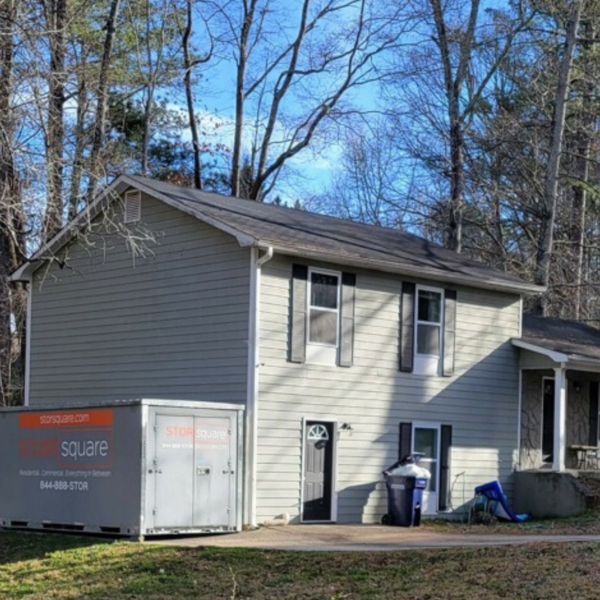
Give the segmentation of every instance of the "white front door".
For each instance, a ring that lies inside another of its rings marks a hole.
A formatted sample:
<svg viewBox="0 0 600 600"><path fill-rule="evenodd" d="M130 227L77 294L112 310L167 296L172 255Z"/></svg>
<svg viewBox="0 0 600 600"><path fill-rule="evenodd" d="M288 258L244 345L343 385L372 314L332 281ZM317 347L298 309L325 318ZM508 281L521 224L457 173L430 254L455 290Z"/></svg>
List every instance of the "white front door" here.
<svg viewBox="0 0 600 600"><path fill-rule="evenodd" d="M418 464L429 471L431 475L428 485L423 495L423 502L422 513L426 515L436 515L438 510L439 471L440 457L440 426L436 424L417 423L413 423L412 448L413 453L420 453L424 455Z"/></svg>

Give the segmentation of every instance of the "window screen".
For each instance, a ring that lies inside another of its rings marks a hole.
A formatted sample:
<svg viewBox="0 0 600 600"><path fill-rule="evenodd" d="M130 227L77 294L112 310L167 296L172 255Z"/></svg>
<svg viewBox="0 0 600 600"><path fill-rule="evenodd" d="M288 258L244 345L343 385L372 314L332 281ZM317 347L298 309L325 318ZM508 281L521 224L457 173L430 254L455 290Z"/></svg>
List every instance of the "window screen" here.
<svg viewBox="0 0 600 600"><path fill-rule="evenodd" d="M418 290L416 333L416 353L418 354L439 357L441 352L441 331L442 309L442 293L429 290Z"/></svg>
<svg viewBox="0 0 600 600"><path fill-rule="evenodd" d="M339 276L330 274L317 272L312 272L310 280L311 285L309 315L309 342L333 347L337 346L338 338L339 306Z"/></svg>

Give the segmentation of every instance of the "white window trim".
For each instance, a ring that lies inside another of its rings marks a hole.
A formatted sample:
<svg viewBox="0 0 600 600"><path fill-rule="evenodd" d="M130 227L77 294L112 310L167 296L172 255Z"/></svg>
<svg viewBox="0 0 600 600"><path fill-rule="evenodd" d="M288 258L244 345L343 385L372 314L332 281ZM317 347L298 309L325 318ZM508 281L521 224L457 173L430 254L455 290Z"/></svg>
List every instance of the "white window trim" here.
<svg viewBox="0 0 600 600"><path fill-rule="evenodd" d="M437 437L436 470L436 480L435 484L436 488L435 494L439 499L440 487L441 465L441 423L418 421L412 422L411 443L411 453L415 453L415 429L431 429L437 431ZM437 506L436 507L436 512L440 512Z"/></svg>
<svg viewBox="0 0 600 600"><path fill-rule="evenodd" d="M306 309L306 336L305 340L306 348L306 362L316 364L331 365L335 366L338 361L338 357L340 342L341 291L342 273L338 271L309 267L308 274L307 306ZM321 274L333 276L337 277L337 309L330 309L319 307L314 307L315 309L336 313L336 342L335 346L310 341L310 321L311 311L312 279L312 274Z"/></svg>
<svg viewBox="0 0 600 600"><path fill-rule="evenodd" d="M413 372L417 374L428 375L439 375L443 358L444 348L445 296L444 289L430 286L417 285L415 291L414 328L414 337L413 341L414 347L414 365ZM419 291L427 291L436 293L440 295L440 319L439 326L440 334L439 341L440 355L421 354L417 352L418 336L418 328L420 324L427 325L437 325L429 321L420 321L418 317Z"/></svg>

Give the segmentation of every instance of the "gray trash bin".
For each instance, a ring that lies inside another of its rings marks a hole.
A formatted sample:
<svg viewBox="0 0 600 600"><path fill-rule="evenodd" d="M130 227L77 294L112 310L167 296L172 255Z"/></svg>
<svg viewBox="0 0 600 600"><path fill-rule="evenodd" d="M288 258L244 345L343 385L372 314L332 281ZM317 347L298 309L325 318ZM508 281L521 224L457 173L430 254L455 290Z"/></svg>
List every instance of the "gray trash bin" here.
<svg viewBox="0 0 600 600"><path fill-rule="evenodd" d="M393 471L398 467L406 464L419 462L421 455L412 456L402 460L383 472L388 498L388 512L382 519L382 523L399 526L410 527L419 527L421 519L423 491L427 488L428 479L414 476L394 475Z"/></svg>

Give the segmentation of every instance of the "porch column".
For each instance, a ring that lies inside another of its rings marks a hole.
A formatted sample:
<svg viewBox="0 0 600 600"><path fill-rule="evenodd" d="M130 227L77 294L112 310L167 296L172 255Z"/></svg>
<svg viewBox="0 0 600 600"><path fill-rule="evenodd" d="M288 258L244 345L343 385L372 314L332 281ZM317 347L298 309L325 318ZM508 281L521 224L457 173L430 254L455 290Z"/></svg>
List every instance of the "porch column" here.
<svg viewBox="0 0 600 600"><path fill-rule="evenodd" d="M553 471L565 471L566 435L566 369L562 367L555 369L554 415L554 433L553 456Z"/></svg>

